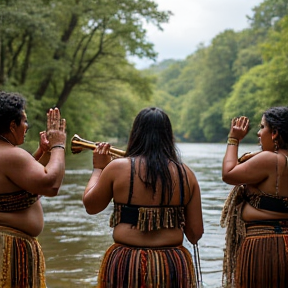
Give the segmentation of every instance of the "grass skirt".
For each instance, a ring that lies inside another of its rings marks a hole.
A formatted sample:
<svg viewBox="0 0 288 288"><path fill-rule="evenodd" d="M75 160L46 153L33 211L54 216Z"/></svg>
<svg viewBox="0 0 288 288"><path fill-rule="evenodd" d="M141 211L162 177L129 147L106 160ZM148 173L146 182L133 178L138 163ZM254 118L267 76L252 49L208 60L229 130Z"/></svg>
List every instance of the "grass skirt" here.
<svg viewBox="0 0 288 288"><path fill-rule="evenodd" d="M98 288L157 288L187 288L196 287L196 280L192 258L190 253L184 246L159 248L146 248L125 246L120 244L113 244L106 252L100 268L98 279Z"/></svg>
<svg viewBox="0 0 288 288"><path fill-rule="evenodd" d="M20 231L8 227L0 226L0 288L46 288L45 279L45 260L42 252L41 247L36 238L30 236Z"/></svg>
<svg viewBox="0 0 288 288"><path fill-rule="evenodd" d="M246 235L245 239L239 248L236 266L235 284L237 288L284 288L288 287L288 220L284 221L259 221L260 223L247 225Z"/></svg>

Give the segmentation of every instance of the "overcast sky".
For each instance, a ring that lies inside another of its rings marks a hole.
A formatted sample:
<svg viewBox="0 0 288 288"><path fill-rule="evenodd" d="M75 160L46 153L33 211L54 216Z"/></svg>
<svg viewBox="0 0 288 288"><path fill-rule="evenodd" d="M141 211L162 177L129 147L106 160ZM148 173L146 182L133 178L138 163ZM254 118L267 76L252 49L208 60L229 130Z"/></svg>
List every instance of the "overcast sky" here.
<svg viewBox="0 0 288 288"><path fill-rule="evenodd" d="M167 59L184 59L195 51L200 43L208 45L215 36L227 29L231 29L238 31L248 27L248 23L246 15L253 15L252 8L263 2L265 0L153 0L158 3L159 10L169 10L173 13L168 24L163 25L164 31L159 31L152 26L147 26L148 40L155 44L154 48L158 55L157 62ZM141 60L133 59L133 61L139 69L147 67L154 62L146 60Z"/></svg>

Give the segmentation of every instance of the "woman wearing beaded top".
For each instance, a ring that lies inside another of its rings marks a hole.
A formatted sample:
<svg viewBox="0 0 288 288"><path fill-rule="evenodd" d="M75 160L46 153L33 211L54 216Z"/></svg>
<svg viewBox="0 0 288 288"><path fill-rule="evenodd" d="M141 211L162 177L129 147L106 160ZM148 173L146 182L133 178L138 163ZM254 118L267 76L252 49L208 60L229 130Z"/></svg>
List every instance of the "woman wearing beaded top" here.
<svg viewBox="0 0 288 288"><path fill-rule="evenodd" d="M28 127L27 117L25 111L25 99L17 93L8 93L1 91L0 96L0 244L0 287L31 288L45 288L45 261L39 244L36 238L41 232L44 224L42 207L39 199L41 195L51 197L57 195L58 191L63 179L65 170L65 145L66 141L65 122L61 117L58 108L50 109L47 115L47 132L40 132L40 144L35 154L35 158L23 149L17 146L23 144Z"/></svg>
<svg viewBox="0 0 288 288"><path fill-rule="evenodd" d="M125 157L112 160L108 154L110 144L102 143L94 150L93 157L94 170L83 195L83 202L88 214L96 214L105 209L113 198L114 204L114 212L111 217L110 224L113 229L114 244L106 251L98 276L98 287L112 288L129 287L138 288L143 287L162 287L169 288L176 287L180 288L197 287L191 255L187 249L182 246L184 232L190 242L196 244L203 234L203 227L200 191L197 180L193 172L180 160L175 147L171 124L167 115L160 108L145 108L136 116L129 139Z"/></svg>
<svg viewBox="0 0 288 288"><path fill-rule="evenodd" d="M267 288L265 287L281 288L288 287L288 164L288 107L273 107L264 112L262 117L258 136L262 150L250 158L246 155L237 160L239 142L248 134L249 122L248 117L240 117L232 120L226 153L223 161L222 176L224 181L229 184L236 185L227 199L223 211L222 224L227 225L226 244L223 273L224 287Z"/></svg>

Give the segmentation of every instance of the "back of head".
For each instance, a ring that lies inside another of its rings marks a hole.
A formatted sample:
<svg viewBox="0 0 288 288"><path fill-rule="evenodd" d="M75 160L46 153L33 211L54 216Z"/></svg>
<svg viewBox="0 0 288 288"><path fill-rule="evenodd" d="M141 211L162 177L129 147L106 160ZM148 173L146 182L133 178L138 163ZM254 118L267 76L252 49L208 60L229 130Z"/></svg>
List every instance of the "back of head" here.
<svg viewBox="0 0 288 288"><path fill-rule="evenodd" d="M146 187L152 187L154 193L156 193L156 185L160 180L162 191L161 204L168 200L169 203L173 193L172 188L172 180L168 165L170 161L174 162L179 168L180 164L180 157L175 146L171 123L167 114L160 109L155 107L143 109L135 118L128 143L128 145L125 156L134 157L138 156L140 158L139 165L139 175L142 181L145 183ZM145 166L143 176L140 172L140 166L143 162Z"/></svg>
<svg viewBox="0 0 288 288"><path fill-rule="evenodd" d="M171 123L169 118L167 114L160 109L155 107L142 109L134 120L133 126L130 135L127 150L127 156L138 156L163 158L167 158L172 160L177 161L176 151L175 146Z"/></svg>
<svg viewBox="0 0 288 288"><path fill-rule="evenodd" d="M0 134L9 132L10 130L10 123L14 120L17 126L20 125L21 119L23 115L23 111L25 108L25 100L20 94L14 93L9 93L2 91L0 91Z"/></svg>
<svg viewBox="0 0 288 288"><path fill-rule="evenodd" d="M282 107L273 107L264 112L263 115L265 118L265 120L271 129L271 130L275 130L274 129L278 131L278 134L279 148L288 149L288 107L280 106Z"/></svg>

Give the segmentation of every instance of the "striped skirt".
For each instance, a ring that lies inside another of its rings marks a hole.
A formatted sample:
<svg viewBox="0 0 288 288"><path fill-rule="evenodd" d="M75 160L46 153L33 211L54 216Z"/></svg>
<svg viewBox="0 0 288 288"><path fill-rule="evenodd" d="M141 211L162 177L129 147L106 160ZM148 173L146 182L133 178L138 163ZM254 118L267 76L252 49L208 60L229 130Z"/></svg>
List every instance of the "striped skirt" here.
<svg viewBox="0 0 288 288"><path fill-rule="evenodd" d="M235 281L236 283L235 287L240 288L284 288L288 287L288 220L284 221L260 221L257 223L252 223L247 225L247 230L245 239L241 245L238 252L237 257Z"/></svg>
<svg viewBox="0 0 288 288"><path fill-rule="evenodd" d="M196 287L196 282L194 268L192 258L190 253L185 247L181 246L176 247L154 248L131 247L115 243L105 253L98 276L98 288L164 288L187 288Z"/></svg>
<svg viewBox="0 0 288 288"><path fill-rule="evenodd" d="M45 277L45 260L39 243L36 238L30 236L22 232L8 227L0 226L0 288L46 288Z"/></svg>

